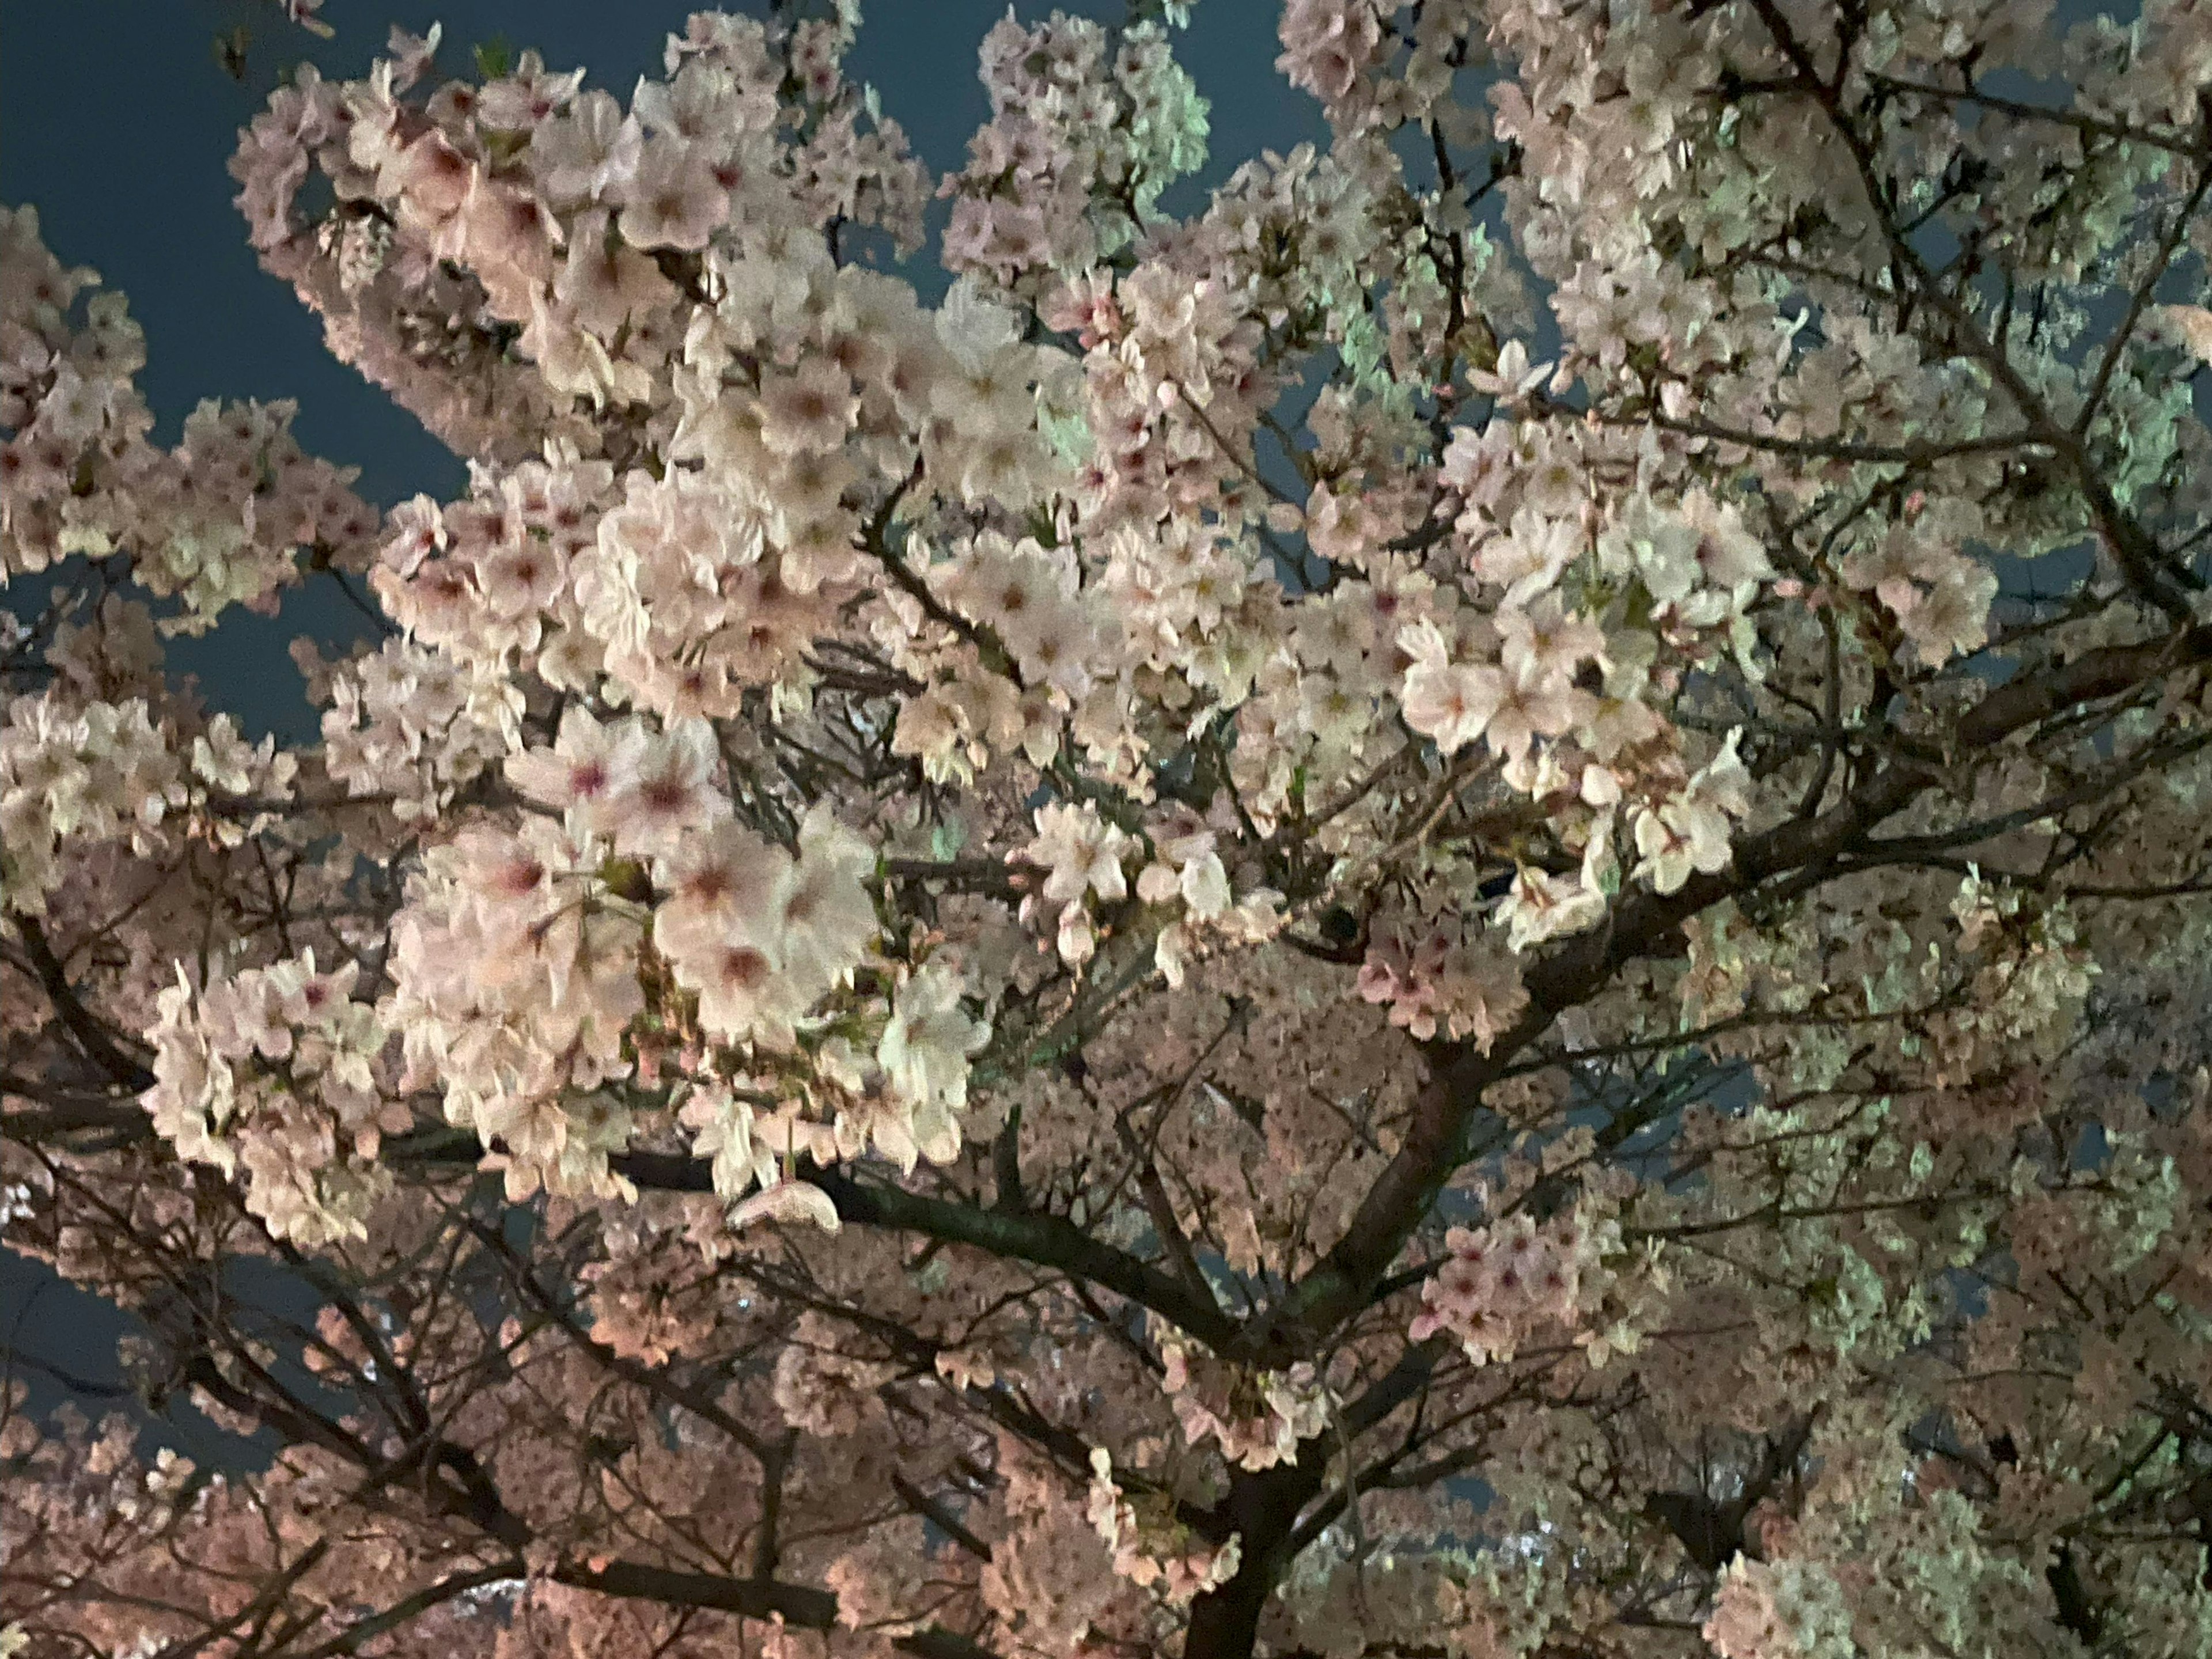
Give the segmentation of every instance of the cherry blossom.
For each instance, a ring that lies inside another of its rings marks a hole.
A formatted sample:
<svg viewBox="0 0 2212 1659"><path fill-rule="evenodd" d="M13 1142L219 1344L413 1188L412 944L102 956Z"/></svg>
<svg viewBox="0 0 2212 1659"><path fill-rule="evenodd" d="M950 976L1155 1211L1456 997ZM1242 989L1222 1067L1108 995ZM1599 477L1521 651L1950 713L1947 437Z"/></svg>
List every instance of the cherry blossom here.
<svg viewBox="0 0 2212 1659"><path fill-rule="evenodd" d="M433 27L343 83L301 70L243 131L231 167L247 242L350 363L468 463L466 487L374 510L276 405L204 404L162 444L137 379L155 342L20 208L0 216L0 1212L11 1247L131 1316L100 1424L0 1377L0 1654L1048 1659L1476 1659L2202 1652L2212 1407L2212 937L2211 445L2196 402L2209 229L2203 8L2061 21L2049 4L1291 0L1261 58L1320 102L1328 138L1205 166L1219 133L1179 51L1185 4L996 23L978 51L988 118L939 180L892 117L914 88L858 83L854 0L801 0L761 18L699 13L627 91L527 51L466 67ZM313 740L261 737L165 654L309 586L377 619L360 643L295 642ZM177 1441L185 1402L223 1451Z"/></svg>

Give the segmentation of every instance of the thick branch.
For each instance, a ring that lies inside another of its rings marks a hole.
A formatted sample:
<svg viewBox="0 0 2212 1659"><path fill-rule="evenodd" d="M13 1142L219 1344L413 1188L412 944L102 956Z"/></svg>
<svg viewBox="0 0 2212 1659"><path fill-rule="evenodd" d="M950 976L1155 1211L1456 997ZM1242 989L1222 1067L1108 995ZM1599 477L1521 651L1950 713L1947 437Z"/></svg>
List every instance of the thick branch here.
<svg viewBox="0 0 2212 1659"><path fill-rule="evenodd" d="M124 1053L78 996L69 980L65 965L52 950L38 922L27 915L12 913L9 919L23 941L25 951L56 1013L88 1057L121 1085L137 1094L152 1087L155 1080L151 1072Z"/></svg>
<svg viewBox="0 0 2212 1659"><path fill-rule="evenodd" d="M1177 1279L1114 1247L1098 1241L1062 1218L1036 1212L985 1209L860 1182L834 1170L810 1169L803 1177L828 1193L842 1220L850 1224L900 1230L985 1250L997 1256L1026 1261L1089 1281L1157 1313L1217 1349L1234 1340L1237 1326L1217 1309L1201 1303ZM712 1191L709 1168L704 1161L672 1155L632 1153L611 1159L612 1167L641 1188L694 1192Z"/></svg>

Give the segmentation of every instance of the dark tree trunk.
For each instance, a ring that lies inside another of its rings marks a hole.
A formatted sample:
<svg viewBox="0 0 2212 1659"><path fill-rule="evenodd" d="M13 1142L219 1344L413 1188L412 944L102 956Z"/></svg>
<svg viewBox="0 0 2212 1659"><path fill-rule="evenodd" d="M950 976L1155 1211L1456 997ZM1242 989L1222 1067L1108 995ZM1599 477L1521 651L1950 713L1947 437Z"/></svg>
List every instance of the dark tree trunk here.
<svg viewBox="0 0 2212 1659"><path fill-rule="evenodd" d="M1228 1583L1194 1601L1182 1659L1250 1659L1255 1644L1257 1626L1267 1600L1292 1558L1289 1545L1300 1511L1319 1490L1328 1459L1322 1444L1309 1443L1306 1464L1280 1466L1258 1474L1235 1470L1223 1510L1242 1540L1239 1571Z"/></svg>
<svg viewBox="0 0 2212 1659"><path fill-rule="evenodd" d="M1258 1621L1273 1585L1273 1574L1248 1555L1230 1583L1202 1595L1194 1602L1182 1659L1249 1659L1255 1647Z"/></svg>

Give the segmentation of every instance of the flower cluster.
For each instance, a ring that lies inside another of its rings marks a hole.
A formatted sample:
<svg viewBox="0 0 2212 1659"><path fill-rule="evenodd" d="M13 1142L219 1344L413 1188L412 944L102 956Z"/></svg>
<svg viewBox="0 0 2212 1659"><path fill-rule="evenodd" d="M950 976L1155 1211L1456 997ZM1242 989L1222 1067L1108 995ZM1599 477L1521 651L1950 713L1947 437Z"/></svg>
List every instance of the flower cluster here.
<svg viewBox="0 0 2212 1659"><path fill-rule="evenodd" d="M1036 1468L1030 1459L1002 1455L1000 1464L1006 1484L1002 1539L981 1572L980 1587L983 1601L1027 1651L1041 1654L1074 1653L1122 1587L1118 1582L1104 1544L1056 1470Z"/></svg>
<svg viewBox="0 0 2212 1659"><path fill-rule="evenodd" d="M1033 287L1040 276L1082 272L1121 252L1152 220L1161 191L1204 162L1207 105L1170 54L1164 32L1158 22L1141 21L1118 32L1109 64L1108 32L1097 22L1055 11L1046 23L1024 27L1009 14L982 40L981 67L994 118L969 140L969 166L945 179L939 192L955 202L943 245L948 270L987 273L1000 285Z"/></svg>
<svg viewBox="0 0 2212 1659"><path fill-rule="evenodd" d="M1081 572L1071 549L1047 550L1030 538L1014 544L988 533L978 537L955 557L932 568L938 588L949 603L1002 647L1019 685L1047 691L1062 709L1080 702L1091 690L1097 671L1112 668L1119 653L1113 615L1099 586L1080 591Z"/></svg>
<svg viewBox="0 0 2212 1659"><path fill-rule="evenodd" d="M371 1005L353 998L359 963L319 972L312 950L264 968L248 969L196 990L185 975L160 998L160 1023L154 1032L155 1084L143 1098L156 1130L183 1158L244 1175L246 1205L276 1235L305 1244L366 1235L366 1214L391 1178L374 1161L383 1133L405 1131L413 1122L407 1108L382 1088L377 1065L389 1035Z"/></svg>
<svg viewBox="0 0 2212 1659"><path fill-rule="evenodd" d="M666 398L710 243L737 230L771 241L819 235L830 223L883 228L909 247L918 240L926 182L895 122L862 115L875 105L841 74L851 20L761 22L703 13L668 45L665 80L642 82L629 108L526 52L510 71L477 86L432 78L439 36L396 35L369 81L334 87L304 70L246 132L231 166L261 258L324 315L331 346L465 453L514 462L556 437L601 453L607 434L575 405L633 407ZM303 185L316 171L330 180L335 206L312 221L300 209ZM786 138L786 113L803 112L806 137Z"/></svg>
<svg viewBox="0 0 2212 1659"><path fill-rule="evenodd" d="M1574 684L1583 661L1602 658L1605 639L1594 624L1563 615L1554 595L1534 611L1503 610L1494 621L1500 649L1495 663L1456 649L1432 617L1409 625L1400 636L1400 646L1409 659L1402 701L1407 723L1449 756L1482 738L1493 753L1510 762L1524 761L1539 738L1557 738L1595 720L1596 701Z"/></svg>
<svg viewBox="0 0 2212 1659"><path fill-rule="evenodd" d="M1873 594L1891 614L1901 635L1920 661L1939 667L1955 655L1970 655L1987 643L1990 608L1999 586L1995 571L1961 552L1961 544L1983 533L1982 516L1971 503L1950 497L1933 507L1916 505L1910 516L1860 540L1838 567L1843 584L1851 592Z"/></svg>
<svg viewBox="0 0 2212 1659"><path fill-rule="evenodd" d="M1376 928L1359 971L1357 990L1365 1001L1389 1006L1390 1022L1423 1042L1443 1036L1452 1040L1471 1039L1485 1052L1519 1018L1528 1001L1518 963L1503 941L1480 923L1448 916L1428 919L1410 915Z"/></svg>
<svg viewBox="0 0 2212 1659"><path fill-rule="evenodd" d="M82 325L71 321L78 296L99 281L89 269L63 267L41 243L34 210L0 208L0 577L41 571L70 554L129 554L135 579L152 593L180 598L185 610L162 624L168 632L204 632L233 603L273 614L280 590L298 581L301 550L339 569L363 569L378 515L349 489L355 474L302 453L289 433L293 404L201 404L185 421L181 443L165 452L147 441L154 421L134 381L145 360L143 337L118 293L94 293L85 302Z"/></svg>
<svg viewBox="0 0 2212 1659"><path fill-rule="evenodd" d="M1021 906L1021 920L1052 937L1061 961L1080 968L1097 950L1099 916L1133 896L1124 865L1141 856L1148 842L1152 854L1136 878L1133 897L1144 906L1172 907L1180 914L1157 931L1153 960L1170 986L1182 983L1190 961L1212 943L1255 944L1273 936L1283 927L1279 892L1257 886L1237 900L1217 848L1220 831L1186 806L1168 805L1140 838L1121 829L1087 802L1041 805L1032 815L1036 831L1020 860L1043 878Z"/></svg>
<svg viewBox="0 0 2212 1659"><path fill-rule="evenodd" d="M77 708L51 694L15 700L0 730L0 871L10 904L37 915L62 876L58 859L64 839L90 842L125 835L142 842L185 797L185 772L141 698L118 705L96 702Z"/></svg>
<svg viewBox="0 0 2212 1659"><path fill-rule="evenodd" d="M1591 1279L1598 1264L1601 1231L1586 1227L1571 1213L1540 1224L1524 1211L1490 1227L1450 1230L1445 1240L1448 1255L1422 1285L1424 1312L1413 1320L1410 1334L1419 1341L1441 1332L1457 1339L1474 1364L1503 1363L1546 1333L1569 1335L1582 1319Z"/></svg>
<svg viewBox="0 0 2212 1659"><path fill-rule="evenodd" d="M1284 9L1279 32L1284 49L1275 65L1292 83L1311 93L1334 112L1344 107L1380 52L1382 39L1382 21L1373 0L1292 0Z"/></svg>
<svg viewBox="0 0 2212 1659"><path fill-rule="evenodd" d="M794 1024L831 990L848 982L879 928L864 881L874 861L869 848L820 806L799 827L794 856L726 817L671 816L665 827L638 834L626 805L649 814L659 794L700 789L707 765L698 726L685 726L677 740L644 745L634 775L616 760L612 842L617 857L653 856L656 890L666 895L654 908L652 939L680 986L696 994L699 1029L709 1040L788 1050L794 1042ZM655 762L656 745L672 758Z"/></svg>
<svg viewBox="0 0 2212 1659"><path fill-rule="evenodd" d="M870 1415L881 1411L875 1391L896 1373L890 1365L856 1359L843 1350L830 1326L817 1315L803 1316L792 1340L777 1358L773 1391L775 1404L790 1425L822 1437L853 1435Z"/></svg>
<svg viewBox="0 0 2212 1659"><path fill-rule="evenodd" d="M1692 872L1713 873L1727 868L1732 858L1730 822L1750 815L1753 782L1738 753L1741 728L1732 729L1717 752L1679 789L1638 811L1634 823L1635 844L1641 856L1633 873L1662 894L1680 890Z"/></svg>
<svg viewBox="0 0 2212 1659"><path fill-rule="evenodd" d="M834 1232L842 1224L834 1202L820 1187L789 1174L790 1164L800 1155L824 1165L875 1152L909 1175L921 1159L948 1164L960 1154L971 1060L988 1040L989 1026L967 1012L961 976L942 965L931 963L899 982L872 1054L837 1034L780 1061L775 1074L794 1092L785 1103L765 1110L729 1087L710 1080L692 1090L679 1114L697 1155L709 1161L715 1193L736 1203L729 1217L733 1230L766 1220L811 1224Z"/></svg>
<svg viewBox="0 0 2212 1659"><path fill-rule="evenodd" d="M1419 616L1401 628L1405 722L1449 757L1481 740L1499 761L1503 781L1554 810L1561 839L1584 861L1579 878L1523 871L1498 919L1508 923L1514 949L1587 927L1602 915L1618 814L1625 806L1638 861L1630 874L1662 892L1677 891L1692 871L1717 872L1729 863L1731 823L1750 813L1749 782L1731 737L1704 767L1691 775L1682 738L1651 706L1651 692L1678 683L1686 668L1729 653L1746 673L1758 674L1749 608L1772 568L1736 509L1694 489L1667 508L1640 494L1628 499L1593 540L1566 495L1548 499L1545 455L1510 459L1497 441L1516 428L1495 422L1478 438L1469 430L1455 436L1442 472L1466 503L1456 524L1474 543L1473 563L1485 586L1503 590L1494 611ZM1611 605L1607 628L1567 602L1568 587ZM1634 629L1621 624L1629 615L1650 619ZM1562 478L1578 476L1567 455Z"/></svg>
<svg viewBox="0 0 2212 1659"><path fill-rule="evenodd" d="M1954 1078L1972 1077L1994 1066L2055 1060L2063 1044L2073 1040L2101 966L2081 935L2077 919L2063 903L2024 902L2022 893L1986 882L1972 865L1951 906L1960 928L1961 956L1975 964L1968 994L1933 1021L1928 1060L1939 1088Z"/></svg>
<svg viewBox="0 0 2212 1659"><path fill-rule="evenodd" d="M1089 345L1083 361L1085 400L1081 420L1092 442L1078 477L1077 504L1088 526L1100 533L1124 522L1150 529L1163 517L1212 504L1224 493L1222 447L1231 435L1251 433L1281 381L1258 363L1263 330L1254 314L1256 276L1235 283L1155 258L1116 277L1097 269L1054 293L1039 313L1050 325L1079 331Z"/></svg>
<svg viewBox="0 0 2212 1659"><path fill-rule="evenodd" d="M1851 1614L1839 1595L1836 1580L1816 1563L1787 1559L1772 1564L1738 1555L1721 1576L1718 1593L1701 1633L1720 1659L1843 1659L1861 1650L1853 1639Z"/></svg>
<svg viewBox="0 0 2212 1659"><path fill-rule="evenodd" d="M574 605L562 603L572 586L571 566L597 544L599 523L612 493L613 471L609 463L566 459L559 465L532 459L498 476L479 469L467 499L446 507L419 495L391 512L370 585L390 614L420 642L455 658L533 667L556 685L580 684L599 662Z"/></svg>
<svg viewBox="0 0 2212 1659"><path fill-rule="evenodd" d="M321 717L323 767L355 796L388 798L398 820L430 821L463 790L483 777L509 751L524 702L519 689L488 665L463 661L404 637L395 637L342 665L324 665L312 649L295 653L322 684L327 706Z"/></svg>
<svg viewBox="0 0 2212 1659"><path fill-rule="evenodd" d="M1063 959L1076 964L1089 959L1097 945L1088 905L1091 898L1111 902L1126 897L1128 889L1122 861L1138 848L1134 839L1103 817L1093 804L1041 805L1034 814L1037 834L1025 851L1026 860L1046 872L1042 884L1026 907L1038 914L1043 906L1053 906L1059 950Z"/></svg>
<svg viewBox="0 0 2212 1659"><path fill-rule="evenodd" d="M554 745L509 756L508 782L533 807L514 830L472 828L429 853L396 929L392 1024L402 1030L411 1076L438 1082L452 1119L473 1125L520 1193L540 1182L560 1191L619 1189L607 1159L628 1143L631 1115L599 1090L634 1071L649 1085L668 1061L698 1081L681 1110L723 1198L739 1206L739 1224L766 1216L836 1222L818 1189L779 1177L777 1165L803 1153L827 1164L873 1149L909 1171L919 1157L948 1160L958 1152L969 1064L989 1030L966 1010L963 979L934 963L890 975L881 1001L844 1000L881 931L869 884L874 853L823 803L793 827L788 849L736 819L711 728L701 720L657 730L636 716L604 721L580 703L567 709ZM760 1115L728 1079L754 1075L779 1088L786 1104Z"/></svg>
<svg viewBox="0 0 2212 1659"><path fill-rule="evenodd" d="M1150 1494L1133 1499L1114 1481L1112 1456L1105 1448L1093 1448L1090 1457L1093 1473L1086 1510L1092 1528L1112 1551L1114 1571L1139 1587L1151 1589L1170 1606L1182 1606L1234 1577L1242 1557L1241 1538L1233 1533L1223 1545L1211 1546L1175 1517L1168 1499Z"/></svg>
<svg viewBox="0 0 2212 1659"><path fill-rule="evenodd" d="M1332 1409L1332 1395L1310 1364L1303 1363L1286 1372L1252 1372L1171 1339L1160 1343L1164 1370L1160 1384L1170 1398L1187 1443L1195 1446L1212 1437L1230 1462L1253 1471L1297 1462L1299 1443L1323 1434Z"/></svg>

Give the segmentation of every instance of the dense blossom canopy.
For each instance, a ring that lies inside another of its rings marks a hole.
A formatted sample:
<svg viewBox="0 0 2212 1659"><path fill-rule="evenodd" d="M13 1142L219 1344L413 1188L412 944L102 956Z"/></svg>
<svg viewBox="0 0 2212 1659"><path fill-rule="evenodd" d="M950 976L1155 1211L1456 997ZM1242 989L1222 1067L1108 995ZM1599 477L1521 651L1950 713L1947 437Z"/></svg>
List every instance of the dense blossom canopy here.
<svg viewBox="0 0 2212 1659"><path fill-rule="evenodd" d="M1287 0L1275 65L1326 107L1331 142L1246 161L1187 219L1162 194L1206 160L1206 106L1171 53L1182 5L994 27L981 47L992 111L960 171L933 182L877 93L844 77L856 3L696 16L626 100L526 53L462 74L433 29L343 86L301 71L243 134L233 167L252 244L350 362L470 462L466 495L375 510L289 438L288 407L204 405L164 449L134 382L145 348L119 297L47 252L30 208L0 215L0 1207L7 1243L134 1311L132 1413L39 1421L0 1383L0 1654L277 1659L666 1656L1482 1659L2212 1655L2212 441L2191 398L2212 342L2212 5L2174 0L2069 27L2037 0ZM380 625L364 646L297 645L322 740L256 743L163 670L163 640L333 582ZM252 1439L218 1469L133 1435L174 1400ZM937 197L951 289L932 306L902 274Z"/></svg>

